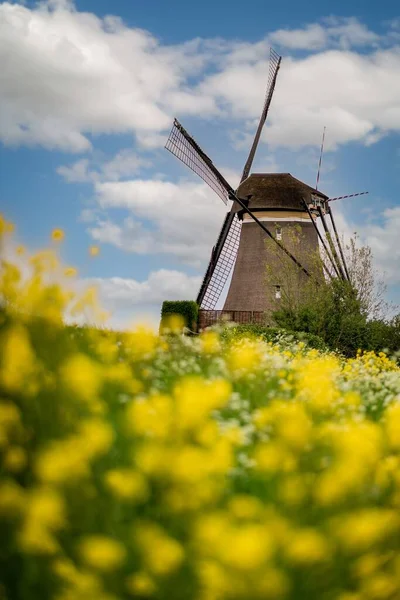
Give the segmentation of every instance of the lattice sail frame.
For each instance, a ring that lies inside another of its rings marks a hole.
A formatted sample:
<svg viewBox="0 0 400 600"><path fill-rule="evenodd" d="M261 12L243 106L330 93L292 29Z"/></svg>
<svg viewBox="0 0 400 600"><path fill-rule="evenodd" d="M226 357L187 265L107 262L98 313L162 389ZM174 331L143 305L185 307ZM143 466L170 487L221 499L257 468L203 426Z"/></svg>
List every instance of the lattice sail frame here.
<svg viewBox="0 0 400 600"><path fill-rule="evenodd" d="M242 223L235 214L230 227L219 256L200 306L201 309L210 310L214 309L220 297L232 269L235 263L240 240Z"/></svg>
<svg viewBox="0 0 400 600"><path fill-rule="evenodd" d="M168 139L165 148L180 160L201 178L204 182L208 184L223 201L226 205L229 198L229 193L234 190L214 166L211 160L201 149L195 141L179 122L175 119Z"/></svg>
<svg viewBox="0 0 400 600"><path fill-rule="evenodd" d="M254 140L242 173L241 182L243 182L249 175L261 135L261 133L267 118L275 87L278 73L281 61L281 57L271 47L270 51L269 70L268 80L264 103Z"/></svg>

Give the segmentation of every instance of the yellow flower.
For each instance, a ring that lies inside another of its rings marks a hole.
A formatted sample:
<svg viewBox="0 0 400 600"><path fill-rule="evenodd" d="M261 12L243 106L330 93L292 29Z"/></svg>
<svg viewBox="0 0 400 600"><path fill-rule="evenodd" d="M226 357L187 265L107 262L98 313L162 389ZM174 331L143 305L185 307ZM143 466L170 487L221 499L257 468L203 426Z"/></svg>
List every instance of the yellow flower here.
<svg viewBox="0 0 400 600"><path fill-rule="evenodd" d="M52 240L56 242L60 242L64 239L65 235L64 231L61 229L57 228L52 230L51 236Z"/></svg>
<svg viewBox="0 0 400 600"><path fill-rule="evenodd" d="M141 474L130 469L124 468L107 471L104 477L105 484L114 495L122 500L130 500L141 501L145 500L148 494L148 487L145 478Z"/></svg>
<svg viewBox="0 0 400 600"><path fill-rule="evenodd" d="M292 537L286 548L286 555L290 562L301 565L307 565L327 559L329 556L329 546L323 536L313 529L304 529L293 533Z"/></svg>
<svg viewBox="0 0 400 600"><path fill-rule="evenodd" d="M147 567L153 573L159 575L166 575L176 570L182 563L184 556L184 552L180 543L176 540L170 537L162 528L155 524L149 522L142 525L133 531L133 539L137 541Z"/></svg>
<svg viewBox="0 0 400 600"><path fill-rule="evenodd" d="M54 534L60 529L64 527L66 521L64 500L55 490L44 488L38 488L31 491L29 495L23 525L19 535L19 543L22 549L27 553L40 554L54 554L58 549L58 544Z"/></svg>
<svg viewBox="0 0 400 600"><path fill-rule="evenodd" d="M36 459L35 466L35 470L38 477L42 481L54 484L60 484L72 480L79 479L88 475L89 471L87 461L87 457L83 454L82 449L79 444L77 438L73 438L53 443L39 453Z"/></svg>
<svg viewBox="0 0 400 600"><path fill-rule="evenodd" d="M126 426L129 432L136 432L140 434L162 439L167 438L172 422L172 401L170 397L162 394L154 394L147 398L133 401L127 406L126 413Z"/></svg>
<svg viewBox="0 0 400 600"><path fill-rule="evenodd" d="M127 348L132 354L134 358L141 359L151 356L154 352L157 346L159 339L153 330L144 326L140 326L126 335Z"/></svg>
<svg viewBox="0 0 400 600"><path fill-rule="evenodd" d="M3 480L0 484L0 516L14 516L24 509L25 501L25 493L22 487L21 487L12 480Z"/></svg>
<svg viewBox="0 0 400 600"><path fill-rule="evenodd" d="M77 269L72 267L66 267L64 271L64 275L67 277L76 277L77 273Z"/></svg>
<svg viewBox="0 0 400 600"><path fill-rule="evenodd" d="M13 223L6 221L2 214L0 212L0 237L4 234L11 233L14 231L15 227Z"/></svg>
<svg viewBox="0 0 400 600"><path fill-rule="evenodd" d="M178 314L168 314L163 316L162 321L160 327L160 333L163 334L171 332L174 333L181 333L185 324L185 320L183 316Z"/></svg>
<svg viewBox="0 0 400 600"><path fill-rule="evenodd" d="M221 348L218 334L212 331L206 331L201 334L200 339L200 344L202 352L206 354L214 354L218 352Z"/></svg>
<svg viewBox="0 0 400 600"><path fill-rule="evenodd" d="M26 393L29 389L27 385L36 371L36 363L35 356L30 341L27 329L20 325L14 325L4 333L1 339L2 353L2 363L0 369L0 381L8 391Z"/></svg>
<svg viewBox="0 0 400 600"><path fill-rule="evenodd" d="M227 381L223 379L219 379L211 381L206 381L200 377L192 376L184 378L178 382L174 389L174 396L176 400L177 410L177 422L179 427L183 429L189 429L198 426L209 414L213 410L223 407L229 399L231 392L231 384Z"/></svg>
<svg viewBox="0 0 400 600"><path fill-rule="evenodd" d="M111 538L101 535L92 535L86 537L80 542L79 547L80 555L84 563L88 566L103 572L110 572L120 567L124 562L126 554L126 550L122 544Z"/></svg>
<svg viewBox="0 0 400 600"><path fill-rule="evenodd" d="M26 454L22 447L14 446L7 449L3 464L5 469L12 472L19 472L25 467L26 463Z"/></svg>
<svg viewBox="0 0 400 600"><path fill-rule="evenodd" d="M90 256L94 257L99 255L100 251L100 249L98 246L94 245L93 245L89 247L89 252Z"/></svg>
<svg viewBox="0 0 400 600"><path fill-rule="evenodd" d="M230 349L228 356L228 364L231 370L235 372L239 372L247 373L256 370L260 363L261 358L260 347L258 344L245 340L242 344L238 344Z"/></svg>
<svg viewBox="0 0 400 600"><path fill-rule="evenodd" d="M270 558L274 548L272 538L262 526L254 524L250 524L229 530L224 540L220 540L217 550L218 556L222 561L234 570L247 571L261 568L264 563Z"/></svg>
<svg viewBox="0 0 400 600"><path fill-rule="evenodd" d="M154 594L157 588L153 580L147 573L143 572L138 572L127 577L126 582L126 587L128 591L136 596L150 596Z"/></svg>
<svg viewBox="0 0 400 600"><path fill-rule="evenodd" d="M396 450L400 450L400 403L395 403L387 409L386 414L386 431L389 444L392 449Z"/></svg>
<svg viewBox="0 0 400 600"><path fill-rule="evenodd" d="M77 353L66 360L62 366L61 371L61 375L64 385L79 397L85 400L93 399L97 394L102 383L101 378L101 370L99 365L85 355Z"/></svg>
<svg viewBox="0 0 400 600"><path fill-rule="evenodd" d="M10 440L13 432L19 428L20 422L20 414L18 408L13 404L6 402L0 402L0 448L6 445Z"/></svg>
<svg viewBox="0 0 400 600"><path fill-rule="evenodd" d="M262 505L261 501L256 498L249 495L240 494L233 496L229 503L229 509L232 514L235 518L240 519L253 519L258 518L262 511Z"/></svg>
<svg viewBox="0 0 400 600"><path fill-rule="evenodd" d="M107 453L110 449L114 440L114 431L111 425L107 422L96 418L96 419L83 420L80 424L78 429L79 437L79 443L83 449L83 453L90 459Z"/></svg>
<svg viewBox="0 0 400 600"><path fill-rule="evenodd" d="M344 549L351 553L370 550L378 543L385 539L385 538L394 534L398 535L400 527L400 518L396 511L388 509L367 508L347 515L343 515L338 519L333 520L332 525L332 532L338 539Z"/></svg>

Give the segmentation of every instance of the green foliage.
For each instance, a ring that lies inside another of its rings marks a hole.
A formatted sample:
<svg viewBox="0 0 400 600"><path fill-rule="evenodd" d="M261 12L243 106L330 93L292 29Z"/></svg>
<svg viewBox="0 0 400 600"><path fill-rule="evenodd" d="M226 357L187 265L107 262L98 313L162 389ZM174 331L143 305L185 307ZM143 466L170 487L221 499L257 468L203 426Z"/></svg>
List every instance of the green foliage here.
<svg viewBox="0 0 400 600"><path fill-rule="evenodd" d="M162 305L160 329L161 330L168 326L168 320L173 315L177 315L183 318L184 322L184 326L194 331L197 329L198 309L198 304L194 301L164 301Z"/></svg>
<svg viewBox="0 0 400 600"><path fill-rule="evenodd" d="M391 321L369 319L358 296L348 283L336 279L320 285L318 291L312 295L305 296L301 304L294 306L284 306L279 310L273 313L273 320L280 327L292 331L300 331L319 336L330 349L337 350L347 356L354 356L358 349L380 351L397 352L400 348L400 320L398 316Z"/></svg>

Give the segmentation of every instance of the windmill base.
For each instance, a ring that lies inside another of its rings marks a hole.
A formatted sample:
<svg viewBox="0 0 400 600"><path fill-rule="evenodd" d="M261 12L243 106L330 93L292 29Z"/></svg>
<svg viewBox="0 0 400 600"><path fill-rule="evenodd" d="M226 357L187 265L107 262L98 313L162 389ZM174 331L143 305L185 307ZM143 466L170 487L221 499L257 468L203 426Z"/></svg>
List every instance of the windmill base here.
<svg viewBox="0 0 400 600"><path fill-rule="evenodd" d="M199 331L213 325L229 322L233 322L239 324L252 324L267 325L269 324L267 312L262 311L242 311L220 310L206 310L200 309L198 319L198 329Z"/></svg>

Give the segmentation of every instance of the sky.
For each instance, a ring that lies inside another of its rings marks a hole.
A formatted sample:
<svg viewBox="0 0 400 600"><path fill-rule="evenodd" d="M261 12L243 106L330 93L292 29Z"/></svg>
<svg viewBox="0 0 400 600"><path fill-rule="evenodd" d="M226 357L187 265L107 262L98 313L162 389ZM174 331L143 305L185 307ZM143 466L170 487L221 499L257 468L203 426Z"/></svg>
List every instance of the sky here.
<svg viewBox="0 0 400 600"><path fill-rule="evenodd" d="M122 0L46 0L0 3L0 210L17 225L18 237L32 252L47 245L52 228L61 227L67 235L61 249L63 262L78 268L80 282L97 284L103 306L112 312L111 326L124 327L141 320L157 323L163 299L194 299L227 208L213 192L163 148L175 115L206 151L234 188L238 183L262 107L268 75L269 47L273 47L283 58L274 96L252 172L288 172L309 184L315 185L322 131L327 128L319 188L331 197L365 191L370 194L334 203L339 231L347 236L356 231L361 241L372 248L376 268L388 284L388 299L400 304L400 196L400 11L395 1L361 3L352 1L298 3L293 0L273 5L262 0L185 2L181 0L130 1ZM100 256L90 261L87 248L94 243L100 247Z"/></svg>

